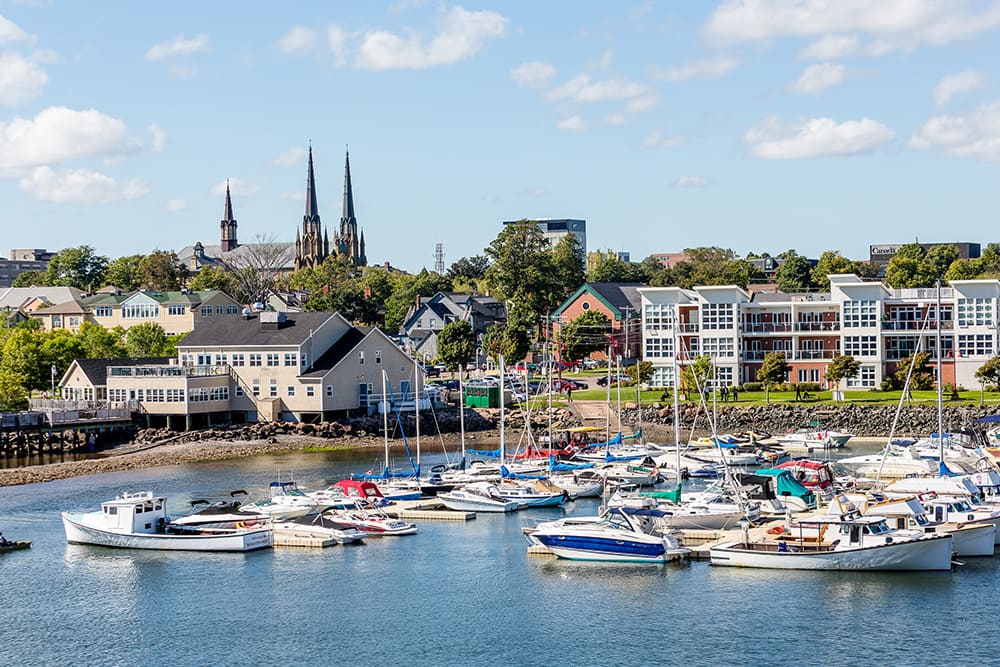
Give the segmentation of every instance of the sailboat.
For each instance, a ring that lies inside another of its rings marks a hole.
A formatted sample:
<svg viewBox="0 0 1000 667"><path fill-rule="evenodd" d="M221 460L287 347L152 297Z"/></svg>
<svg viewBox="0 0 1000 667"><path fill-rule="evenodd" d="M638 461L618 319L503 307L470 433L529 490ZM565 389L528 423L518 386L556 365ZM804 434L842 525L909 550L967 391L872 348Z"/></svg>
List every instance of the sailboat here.
<svg viewBox="0 0 1000 667"><path fill-rule="evenodd" d="M413 467L413 472L396 472L391 470L391 464L389 442L389 429L388 414L392 404L389 398L386 373L382 370L382 396L381 407L383 415L384 445L384 467L382 473L370 473L362 475L354 475L354 479L361 479L375 482L383 496L389 501L419 499L422 495L419 482L419 465L410 460ZM405 433L403 436L405 444ZM409 450L407 445L407 454Z"/></svg>

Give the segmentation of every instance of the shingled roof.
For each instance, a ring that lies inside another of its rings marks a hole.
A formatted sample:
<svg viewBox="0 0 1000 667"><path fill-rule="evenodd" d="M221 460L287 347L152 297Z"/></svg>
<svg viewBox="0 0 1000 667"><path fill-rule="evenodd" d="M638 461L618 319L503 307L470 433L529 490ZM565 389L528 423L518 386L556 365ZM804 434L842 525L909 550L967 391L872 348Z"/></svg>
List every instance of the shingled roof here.
<svg viewBox="0 0 1000 667"><path fill-rule="evenodd" d="M261 325L258 314L245 319L241 317L207 318L203 321L179 343L177 347L212 346L265 346L298 345L305 341L313 331L317 329L332 317L337 317L336 313L326 312L301 312L288 314L284 322L276 328Z"/></svg>

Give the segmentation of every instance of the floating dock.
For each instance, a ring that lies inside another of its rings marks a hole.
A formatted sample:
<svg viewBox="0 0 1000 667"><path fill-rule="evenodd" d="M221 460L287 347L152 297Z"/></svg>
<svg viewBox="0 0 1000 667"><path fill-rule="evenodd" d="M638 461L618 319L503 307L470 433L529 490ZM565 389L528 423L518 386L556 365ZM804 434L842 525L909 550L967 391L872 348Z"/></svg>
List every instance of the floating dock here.
<svg viewBox="0 0 1000 667"><path fill-rule="evenodd" d="M397 519L406 520L452 521L468 521L476 518L475 512L468 512L454 511L445 509L443 503L435 498L408 501L397 501L383 509L390 516Z"/></svg>
<svg viewBox="0 0 1000 667"><path fill-rule="evenodd" d="M333 538L320 538L298 534L294 531L289 530L275 529L273 537L273 547L321 548L325 548L338 544L337 540Z"/></svg>

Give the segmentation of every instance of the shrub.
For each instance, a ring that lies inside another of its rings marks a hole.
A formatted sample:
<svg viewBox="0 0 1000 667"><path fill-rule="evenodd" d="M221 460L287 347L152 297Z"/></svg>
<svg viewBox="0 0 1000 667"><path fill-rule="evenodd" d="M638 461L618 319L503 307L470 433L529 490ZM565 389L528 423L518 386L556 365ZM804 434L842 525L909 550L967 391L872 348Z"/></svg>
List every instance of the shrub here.
<svg viewBox="0 0 1000 667"><path fill-rule="evenodd" d="M742 387L742 391L747 392L758 392L762 390L762 383L758 382L745 382Z"/></svg>
<svg viewBox="0 0 1000 667"><path fill-rule="evenodd" d="M798 384L799 391L810 392L817 392L821 391L820 383L810 382L803 382Z"/></svg>
<svg viewBox="0 0 1000 667"><path fill-rule="evenodd" d="M881 382L880 387L882 391L891 391L894 387L894 383L891 377L884 377Z"/></svg>

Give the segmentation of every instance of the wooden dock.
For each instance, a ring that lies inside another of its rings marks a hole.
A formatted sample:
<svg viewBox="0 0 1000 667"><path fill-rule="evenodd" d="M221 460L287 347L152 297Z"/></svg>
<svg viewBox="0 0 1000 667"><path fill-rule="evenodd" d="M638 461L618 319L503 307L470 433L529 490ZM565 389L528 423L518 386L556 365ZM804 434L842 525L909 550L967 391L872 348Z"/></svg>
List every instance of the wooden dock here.
<svg viewBox="0 0 1000 667"><path fill-rule="evenodd" d="M454 511L445 509L444 504L435 498L428 498L409 501L397 501L383 509L391 517L403 520L449 521L468 521L476 518L475 513Z"/></svg>
<svg viewBox="0 0 1000 667"><path fill-rule="evenodd" d="M273 547L319 548L323 548L333 546L339 543L333 538L327 538L327 539L302 535L293 530L285 529L275 529L273 532Z"/></svg>

